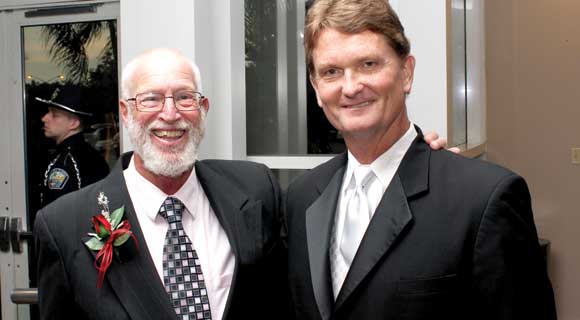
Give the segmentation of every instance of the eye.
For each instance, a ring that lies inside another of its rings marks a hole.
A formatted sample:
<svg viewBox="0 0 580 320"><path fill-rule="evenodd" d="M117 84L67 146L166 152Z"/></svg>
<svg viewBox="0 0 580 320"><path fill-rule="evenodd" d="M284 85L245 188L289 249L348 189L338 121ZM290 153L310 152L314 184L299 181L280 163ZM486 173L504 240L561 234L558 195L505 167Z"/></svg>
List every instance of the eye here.
<svg viewBox="0 0 580 320"><path fill-rule="evenodd" d="M196 99L196 95L192 92L186 91L182 92L177 92L174 96L175 101L181 104L181 105L188 106L193 104Z"/></svg>
<svg viewBox="0 0 580 320"><path fill-rule="evenodd" d="M365 69L373 69L377 67L378 67L379 63L377 61L373 60L367 60L362 63L362 68Z"/></svg>
<svg viewBox="0 0 580 320"><path fill-rule="evenodd" d="M141 102L157 102L161 101L162 98L163 100L163 96L158 94L152 93L147 93L140 96Z"/></svg>
<svg viewBox="0 0 580 320"><path fill-rule="evenodd" d="M175 94L175 99L183 100L183 99L187 100L188 99L190 100L194 98L194 97L193 93L189 92L179 92Z"/></svg>
<svg viewBox="0 0 580 320"><path fill-rule="evenodd" d="M322 69L319 74L319 76L323 79L329 80L337 78L342 74L341 70L337 68L325 68L327 69Z"/></svg>
<svg viewBox="0 0 580 320"><path fill-rule="evenodd" d="M164 97L162 94L154 93L145 93L137 95L137 104L142 108L155 108L159 105L163 103Z"/></svg>

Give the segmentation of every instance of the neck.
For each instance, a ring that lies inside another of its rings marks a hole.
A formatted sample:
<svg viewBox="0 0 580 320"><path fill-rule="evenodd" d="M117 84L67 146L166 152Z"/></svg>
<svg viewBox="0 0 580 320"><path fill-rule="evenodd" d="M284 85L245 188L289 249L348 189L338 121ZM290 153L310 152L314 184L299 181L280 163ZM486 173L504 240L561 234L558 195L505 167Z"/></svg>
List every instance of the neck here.
<svg viewBox="0 0 580 320"><path fill-rule="evenodd" d="M71 136L72 136L80 132L80 130L72 130L74 131L70 131L66 134L56 139L56 144L58 145L62 143L65 140Z"/></svg>
<svg viewBox="0 0 580 320"><path fill-rule="evenodd" d="M370 164L394 145L406 132L409 128L410 124L409 120L405 117L402 121L396 121L383 133L379 135L373 135L373 133L363 134L353 134L345 135L344 139L348 149L360 164Z"/></svg>
<svg viewBox="0 0 580 320"><path fill-rule="evenodd" d="M170 177L158 175L151 172L145 168L143 161L140 156L134 153L135 166L137 171L146 179L152 183L158 188L166 194L171 195L175 194L185 183L189 177L193 169L188 170L176 177Z"/></svg>

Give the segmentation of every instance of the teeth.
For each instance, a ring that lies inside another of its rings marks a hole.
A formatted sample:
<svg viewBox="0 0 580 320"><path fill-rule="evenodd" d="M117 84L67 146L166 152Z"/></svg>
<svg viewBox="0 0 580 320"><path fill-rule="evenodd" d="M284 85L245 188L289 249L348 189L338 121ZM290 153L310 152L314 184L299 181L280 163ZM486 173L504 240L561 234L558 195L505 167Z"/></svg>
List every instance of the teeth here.
<svg viewBox="0 0 580 320"><path fill-rule="evenodd" d="M359 108L364 107L370 104L371 103L367 101L359 104L348 106L351 108Z"/></svg>
<svg viewBox="0 0 580 320"><path fill-rule="evenodd" d="M184 133L184 131L180 130L155 130L154 133L157 137L165 138L163 137L172 138L181 137Z"/></svg>

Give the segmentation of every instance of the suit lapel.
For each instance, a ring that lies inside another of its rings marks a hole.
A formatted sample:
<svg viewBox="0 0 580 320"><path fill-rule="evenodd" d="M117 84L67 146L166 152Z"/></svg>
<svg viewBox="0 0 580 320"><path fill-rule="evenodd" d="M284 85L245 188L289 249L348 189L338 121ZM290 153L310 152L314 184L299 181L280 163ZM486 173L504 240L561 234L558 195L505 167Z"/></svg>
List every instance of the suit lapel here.
<svg viewBox="0 0 580 320"><path fill-rule="evenodd" d="M329 319L332 313L333 295L331 281L329 255L330 239L333 228L335 214L346 163L346 153L335 158L329 162L323 170L322 178L317 181L317 190L320 196L306 209L306 230L310 271L312 284L317 305L322 319Z"/></svg>
<svg viewBox="0 0 580 320"><path fill-rule="evenodd" d="M384 195L366 231L340 292L335 305L335 309L339 308L374 267L383 257L408 223L412 220L412 216L407 201L399 176L395 175Z"/></svg>
<svg viewBox="0 0 580 320"><path fill-rule="evenodd" d="M159 277L146 244L145 239L138 222L133 205L127 190L122 171L128 164L132 154L124 154L115 167L113 171L103 182L103 191L108 198L111 211L125 205L125 217L130 222L132 230L137 239L138 245L138 252L126 262L118 263L114 260L106 274L105 278L132 319L164 319L175 318L175 314L161 280Z"/></svg>
<svg viewBox="0 0 580 320"><path fill-rule="evenodd" d="M409 204L412 199L428 190L428 181L430 149L423 141L420 129L417 138L410 147L380 202L366 231L334 306L335 311L340 308L375 267L381 261L398 238L403 237L405 228L413 218Z"/></svg>
<svg viewBox="0 0 580 320"><path fill-rule="evenodd" d="M261 234L262 225L261 227L262 206L259 202L251 201L245 193L223 176L202 161L196 162L196 173L213 210L227 235L231 247L235 256L235 265L229 294L224 312L224 319L228 318L228 312L232 302L236 289L237 278L240 264L245 261L249 263L255 260L259 250L258 246L262 243Z"/></svg>

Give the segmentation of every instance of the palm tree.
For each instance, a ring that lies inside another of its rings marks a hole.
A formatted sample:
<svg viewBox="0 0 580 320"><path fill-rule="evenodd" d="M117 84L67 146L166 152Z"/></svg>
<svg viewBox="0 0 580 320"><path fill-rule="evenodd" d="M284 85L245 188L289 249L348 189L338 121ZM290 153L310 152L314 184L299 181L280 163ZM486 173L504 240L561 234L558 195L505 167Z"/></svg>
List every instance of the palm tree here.
<svg viewBox="0 0 580 320"><path fill-rule="evenodd" d="M87 83L89 74L89 66L86 48L89 43L96 39L104 32L108 32L109 35L107 43L100 55L102 60L105 56L113 54L116 61L117 53L117 45L116 20L106 20L104 21L99 21L46 25L42 27L42 33L45 40L45 44L49 47L49 53L52 60L64 68L68 73L70 80L80 83Z"/></svg>

